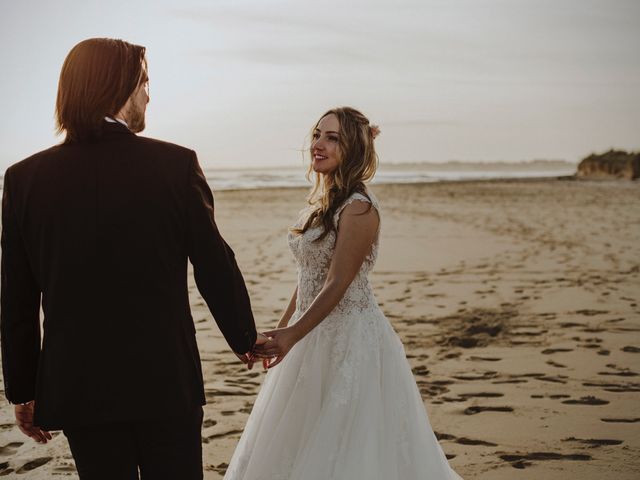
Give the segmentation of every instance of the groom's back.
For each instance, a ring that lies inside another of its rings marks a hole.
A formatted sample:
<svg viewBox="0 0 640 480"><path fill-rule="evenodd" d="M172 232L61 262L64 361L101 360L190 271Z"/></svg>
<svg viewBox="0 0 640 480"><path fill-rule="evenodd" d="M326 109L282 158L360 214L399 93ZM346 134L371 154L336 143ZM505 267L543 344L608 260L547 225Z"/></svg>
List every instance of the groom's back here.
<svg viewBox="0 0 640 480"><path fill-rule="evenodd" d="M186 194L190 164L195 156L191 150L168 143L135 136L119 125L110 125L104 139L95 143L60 145L39 153L11 167L8 172L13 185L11 194L28 252L38 252L32 259L38 279L43 288L52 287L51 275L55 276L56 284L74 284L74 288L93 292L98 298L108 291L133 294L166 285L166 279L178 271L184 273L187 257L185 237Z"/></svg>
<svg viewBox="0 0 640 480"><path fill-rule="evenodd" d="M203 403L200 365L189 306L187 288L189 175L195 161L195 152L172 144L135 136L122 125L105 122L103 138L93 143L60 145L39 153L11 167L6 176L12 206L34 278L42 294L45 333L39 364L36 402L40 424L53 429L61 418L67 425L83 418L102 421L124 420L132 404L144 403L144 412L135 412L135 418L161 415L165 412ZM46 398L38 398L45 391Z"/></svg>

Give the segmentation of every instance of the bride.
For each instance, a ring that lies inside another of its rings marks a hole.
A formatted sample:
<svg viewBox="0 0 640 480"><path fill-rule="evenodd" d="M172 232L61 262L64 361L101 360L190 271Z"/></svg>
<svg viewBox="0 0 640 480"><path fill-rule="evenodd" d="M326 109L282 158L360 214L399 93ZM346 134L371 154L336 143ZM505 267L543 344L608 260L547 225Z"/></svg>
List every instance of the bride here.
<svg viewBox="0 0 640 480"><path fill-rule="evenodd" d="M271 339L255 349L255 356L267 358L269 370L225 476L225 480L376 480L461 480L450 466L431 428L426 411L399 338L378 306L367 277L377 257L380 226L380 209L376 199L364 186L375 174L377 159L373 141L379 130L354 108L343 107L330 110L319 119L312 133L310 174L315 171L315 185L309 197L309 206L289 233L288 242L297 264L298 276L297 287L276 329L265 333Z"/></svg>

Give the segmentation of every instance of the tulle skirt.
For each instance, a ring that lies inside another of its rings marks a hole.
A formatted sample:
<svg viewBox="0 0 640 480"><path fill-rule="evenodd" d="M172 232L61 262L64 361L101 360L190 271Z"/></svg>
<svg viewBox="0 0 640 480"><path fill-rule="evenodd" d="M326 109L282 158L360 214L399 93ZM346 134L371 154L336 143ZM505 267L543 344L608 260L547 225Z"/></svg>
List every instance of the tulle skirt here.
<svg viewBox="0 0 640 480"><path fill-rule="evenodd" d="M400 340L378 307L345 315L329 316L302 340L296 344L282 362L267 374L244 431L225 475L225 480L426 480L461 480L451 468L433 432L421 397ZM297 311L290 324L297 320Z"/></svg>

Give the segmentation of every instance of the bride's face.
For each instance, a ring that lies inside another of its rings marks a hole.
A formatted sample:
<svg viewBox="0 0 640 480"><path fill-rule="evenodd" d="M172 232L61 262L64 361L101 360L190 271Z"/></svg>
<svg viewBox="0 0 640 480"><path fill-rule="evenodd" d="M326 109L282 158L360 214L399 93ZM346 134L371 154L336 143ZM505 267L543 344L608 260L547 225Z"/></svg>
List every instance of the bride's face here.
<svg viewBox="0 0 640 480"><path fill-rule="evenodd" d="M339 143L340 127L338 119L335 114L329 114L320 120L312 135L312 141L310 146L312 163L312 169L316 172L324 174L329 174L335 171L339 166L341 159L341 155Z"/></svg>

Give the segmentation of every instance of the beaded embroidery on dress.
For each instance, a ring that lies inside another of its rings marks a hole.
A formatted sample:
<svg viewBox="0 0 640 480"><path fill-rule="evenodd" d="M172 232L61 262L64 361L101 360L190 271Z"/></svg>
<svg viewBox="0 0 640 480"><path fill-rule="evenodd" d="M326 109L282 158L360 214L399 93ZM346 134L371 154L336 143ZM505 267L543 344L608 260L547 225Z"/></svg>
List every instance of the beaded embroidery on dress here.
<svg viewBox="0 0 640 480"><path fill-rule="evenodd" d="M339 304L325 319L292 348L281 364L268 372L226 473L225 480L351 480L365 478L369 480L462 480L451 468L431 428L425 408L399 338L378 306L368 279L378 253L378 238ZM309 228L303 235L288 234L288 243L297 263L298 289L296 309L289 323L293 325L322 289L332 257L336 238L335 231L316 243L322 229ZM370 203L380 213L378 202L368 191L367 196L355 192L337 211L333 219L337 226L343 208L355 201ZM302 226L308 212L302 214L296 226Z"/></svg>

